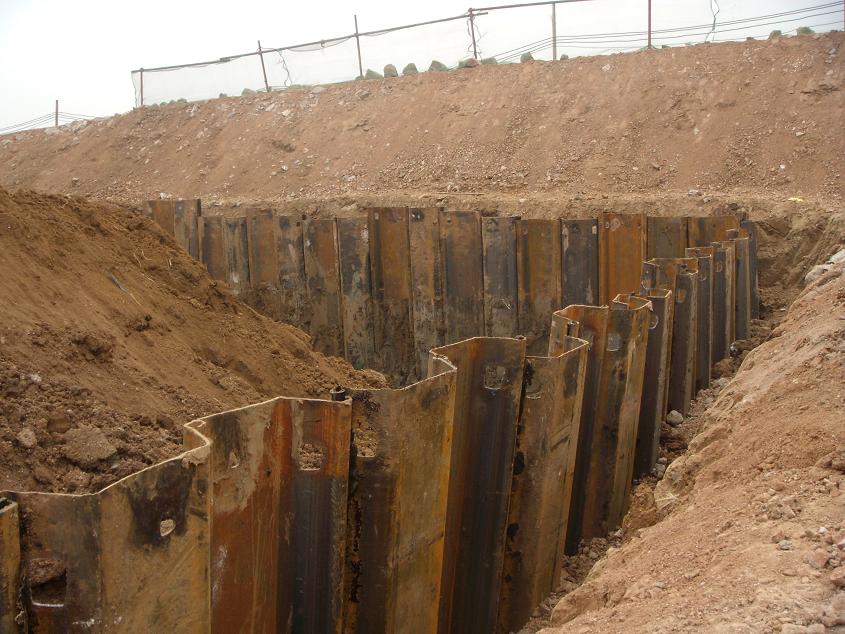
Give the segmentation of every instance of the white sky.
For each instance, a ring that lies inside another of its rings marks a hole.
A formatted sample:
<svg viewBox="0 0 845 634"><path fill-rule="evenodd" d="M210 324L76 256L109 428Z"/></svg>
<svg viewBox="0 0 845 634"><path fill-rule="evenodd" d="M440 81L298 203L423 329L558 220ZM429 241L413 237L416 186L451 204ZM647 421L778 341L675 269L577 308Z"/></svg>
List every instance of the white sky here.
<svg viewBox="0 0 845 634"><path fill-rule="evenodd" d="M51 112L58 97L61 111L98 116L127 111L134 106L134 91L130 76L131 69L212 60L223 56L255 50L258 38L264 47L283 46L347 34L353 30L353 13L357 13L361 31L463 14L469 0L428 0L424 2L390 2L383 0L323 0L319 2L238 0L147 0L132 2L115 0L0 0L0 128ZM721 4L720 20L741 19L827 4L829 0L653 0L653 29L697 25L712 22L711 1ZM442 31L442 36L417 30L362 41L367 65L381 72L386 57L400 68L408 59L425 64L433 57L452 64L456 45L461 50L468 41L465 24L454 22ZM592 0L557 6L558 37L574 34L643 31L646 27L646 0ZM498 12L478 19L483 54L491 55L550 36L550 7ZM778 26L785 31L799 26L831 23L816 30L842 29L842 5L814 11L839 13L720 34L717 38L741 38L747 35L763 36ZM403 59L389 59L390 53L397 55L397 43L415 34L414 47ZM571 55L601 53L600 49L560 50ZM510 0L482 0L481 4L506 4ZM357 74L357 62L352 58L350 71ZM271 74L281 67L276 56ZM258 67L256 81L261 81Z"/></svg>

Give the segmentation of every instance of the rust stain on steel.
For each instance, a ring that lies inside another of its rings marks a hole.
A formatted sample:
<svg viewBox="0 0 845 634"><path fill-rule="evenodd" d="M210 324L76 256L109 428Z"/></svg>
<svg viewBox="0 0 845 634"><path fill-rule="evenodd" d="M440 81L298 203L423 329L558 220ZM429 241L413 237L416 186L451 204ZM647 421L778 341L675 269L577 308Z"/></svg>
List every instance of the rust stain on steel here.
<svg viewBox="0 0 845 634"><path fill-rule="evenodd" d="M225 217L223 221L225 250L226 254L226 281L232 290L238 295L248 292L250 288L249 252L246 221L246 217Z"/></svg>
<svg viewBox="0 0 845 634"><path fill-rule="evenodd" d="M713 326L712 365L730 355L730 345L733 340L733 333L735 293L734 283L735 255L735 244L731 242L713 242L712 246L714 250Z"/></svg>
<svg viewBox="0 0 845 634"><path fill-rule="evenodd" d="M518 427L499 613L498 632L516 632L528 621L533 611L557 586L563 562L567 522L571 497L575 452L580 421L588 342L565 336L556 340L557 354L547 357L526 357L523 400Z"/></svg>
<svg viewBox="0 0 845 634"><path fill-rule="evenodd" d="M604 353L606 343L610 308L605 306L571 305L553 315L552 342L564 328L571 327L572 321L577 324L578 336L589 343L585 376L584 393L578 437L573 478L572 498L567 526L566 554L576 554L582 536L587 492L586 486L591 460L591 450L598 419L597 414L599 401Z"/></svg>
<svg viewBox="0 0 845 634"><path fill-rule="evenodd" d="M19 515L17 503L0 496L0 632L12 634L19 631L16 619L18 612L18 587L20 575L20 558Z"/></svg>
<svg viewBox="0 0 845 634"><path fill-rule="evenodd" d="M213 514L211 544L212 587L211 602L212 632L340 632L342 623L342 590L351 417L350 402L279 398L207 417L189 424L211 439Z"/></svg>
<svg viewBox="0 0 845 634"><path fill-rule="evenodd" d="M599 271L598 221L594 219L561 219L561 233L562 297L561 306L577 305L597 305L599 301Z"/></svg>
<svg viewBox="0 0 845 634"><path fill-rule="evenodd" d="M279 277L279 268L277 254L276 221L271 210L254 212L246 217L247 241L251 291L249 295L249 303L264 313L276 319L283 319L280 308L278 281Z"/></svg>
<svg viewBox="0 0 845 634"><path fill-rule="evenodd" d="M209 564L210 512L208 447L200 441L197 446L171 459L131 475L94 494L76 495L25 492L2 494L18 504L21 518L20 547L22 584L19 589L25 620L21 630L36 633L79 631L178 632L209 632L209 610L210 570Z"/></svg>
<svg viewBox="0 0 845 634"><path fill-rule="evenodd" d="M526 337L526 347L529 354L543 354L547 351L550 323L550 315L561 307L561 247L559 221L540 219L520 219L517 229L518 308L519 334Z"/></svg>
<svg viewBox="0 0 845 634"><path fill-rule="evenodd" d="M687 246L691 247L704 246L708 246L713 242L723 241L728 239L727 231L739 227L739 222L737 217L733 215L725 216L687 217L688 233L688 242Z"/></svg>
<svg viewBox="0 0 845 634"><path fill-rule="evenodd" d="M608 305L617 294L635 292L639 289L641 264L645 259L645 214L623 214L606 212L601 214L599 222L599 280L600 302Z"/></svg>
<svg viewBox="0 0 845 634"><path fill-rule="evenodd" d="M437 632L449 481L456 370L449 365L439 374L400 390L349 390L352 401L353 451L349 498L344 631L349 632Z"/></svg>
<svg viewBox="0 0 845 634"><path fill-rule="evenodd" d="M416 356L415 377L419 379L425 376L428 365L429 349L442 345L445 341L445 327L443 318L442 271L440 247L439 212L436 208L410 208L409 213L409 242L410 250L413 255L411 259L412 301L412 309Z"/></svg>
<svg viewBox="0 0 845 634"><path fill-rule="evenodd" d="M452 343L481 335L484 331L482 253L480 222L477 212L447 211L440 211L440 218L443 295L445 334L444 343Z"/></svg>
<svg viewBox="0 0 845 634"><path fill-rule="evenodd" d="M314 349L325 354L338 356L343 354L342 301L340 286L335 220L314 218L303 221L303 239L305 276L310 316L310 333L312 337Z"/></svg>
<svg viewBox="0 0 845 634"><path fill-rule="evenodd" d="M671 351L669 381L669 398L668 409L674 409L685 415L689 412L689 405L695 393L695 374L697 346L698 314L698 260L694 258L655 258L643 264L642 275L642 287L644 292L660 287L672 289L675 301Z"/></svg>
<svg viewBox="0 0 845 634"><path fill-rule="evenodd" d="M593 438L592 462L587 481L587 503L585 507L585 537L601 537L620 526L628 506L632 479L647 346L648 328L652 314L651 302L646 299L628 294L616 296L610 307L607 339L602 370L600 399L598 403L597 428Z"/></svg>
<svg viewBox="0 0 845 634"><path fill-rule="evenodd" d="M280 310L280 320L297 326L308 332L310 331L310 311L307 298L304 262L303 231L301 218L293 216L276 216L276 248L279 273L278 281Z"/></svg>
<svg viewBox="0 0 845 634"><path fill-rule="evenodd" d="M688 241L687 230L687 219L682 217L661 217L649 216L647 220L646 259L651 259L657 257L684 257Z"/></svg>
<svg viewBox="0 0 845 634"><path fill-rule="evenodd" d="M667 412L670 359L674 312L674 298L671 290L663 288L652 288L642 295L652 303L652 314L649 325L645 367L643 374L643 388L637 435L634 477L639 478L649 473L656 464L662 422Z"/></svg>
<svg viewBox="0 0 845 634"><path fill-rule="evenodd" d="M191 199L181 200L152 200L144 202L144 213L151 218L167 233L194 258L199 259L198 220L201 215L201 202L197 199Z"/></svg>
<svg viewBox="0 0 845 634"><path fill-rule="evenodd" d="M491 338L474 338L431 351L430 368L445 358L457 368L457 374L445 543L438 631L488 634L496 628L516 433L523 379L525 339Z"/></svg>
<svg viewBox="0 0 845 634"><path fill-rule="evenodd" d="M750 319L760 319L759 294L758 269L758 261L759 231L755 222L748 220L742 220L739 227L746 230L749 238L749 268L750 286L751 302Z"/></svg>
<svg viewBox="0 0 845 634"><path fill-rule="evenodd" d="M714 329L714 264L715 248L710 247L695 247L687 248L686 257L695 257L698 261L698 312L696 366L696 391L709 387L712 368Z"/></svg>
<svg viewBox="0 0 845 634"><path fill-rule="evenodd" d="M413 369L415 358L412 306L408 212L406 208L378 208L369 210L370 255L374 322L374 344L381 362L381 369L399 384L404 384L415 375Z"/></svg>
<svg viewBox="0 0 845 634"><path fill-rule="evenodd" d="M728 230L728 239L735 242L735 340L747 339L750 335L751 306L752 298L751 285L750 240L746 229Z"/></svg>
<svg viewBox="0 0 845 634"><path fill-rule="evenodd" d="M374 351L373 302L371 290L369 223L367 217L358 217L340 218L336 219L339 257L341 292L343 296L344 357L357 369L366 368L381 369Z"/></svg>
<svg viewBox="0 0 845 634"><path fill-rule="evenodd" d="M518 217L482 217L481 223L483 250L484 306L485 335L489 336L512 337L518 335L517 290L517 235Z"/></svg>
<svg viewBox="0 0 845 634"><path fill-rule="evenodd" d="M227 278L227 267L226 244L223 226L223 218L219 216L210 217L204 216L199 220L201 253L201 261L206 267L210 276L216 280L225 282Z"/></svg>

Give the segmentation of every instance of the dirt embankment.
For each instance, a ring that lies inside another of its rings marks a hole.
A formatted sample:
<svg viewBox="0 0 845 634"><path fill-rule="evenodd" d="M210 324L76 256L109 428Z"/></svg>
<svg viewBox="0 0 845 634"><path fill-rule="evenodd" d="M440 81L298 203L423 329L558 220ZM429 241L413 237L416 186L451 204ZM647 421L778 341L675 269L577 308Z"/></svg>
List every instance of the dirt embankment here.
<svg viewBox="0 0 845 634"><path fill-rule="evenodd" d="M207 273L155 225L132 210L60 196L0 191L0 379L0 489L65 491L76 492L94 490L177 451L181 443L180 426L195 417L259 401L277 395L326 397L334 384L382 385L380 374L355 372L343 361L311 352L307 335L292 327L261 316L235 299L226 287L210 279Z"/></svg>
<svg viewBox="0 0 845 634"><path fill-rule="evenodd" d="M144 108L114 118L0 138L0 184L135 202L164 192L174 196L234 200L284 200L342 195L359 196L375 192L457 192L532 193L557 198L586 194L702 190L832 198L843 194L845 98L843 94L843 34L837 33L753 42L715 44L626 54L463 70L203 102Z"/></svg>
<svg viewBox="0 0 845 634"><path fill-rule="evenodd" d="M840 264L802 292L768 340L748 353L731 382L717 381L715 395L703 394L700 405L712 402L697 419L698 428L687 452L671 462L656 487L652 478L638 488L621 539L596 563L583 585L565 596L552 613L548 632L669 632L673 631L764 632L816 632L845 630L845 424L845 265Z"/></svg>

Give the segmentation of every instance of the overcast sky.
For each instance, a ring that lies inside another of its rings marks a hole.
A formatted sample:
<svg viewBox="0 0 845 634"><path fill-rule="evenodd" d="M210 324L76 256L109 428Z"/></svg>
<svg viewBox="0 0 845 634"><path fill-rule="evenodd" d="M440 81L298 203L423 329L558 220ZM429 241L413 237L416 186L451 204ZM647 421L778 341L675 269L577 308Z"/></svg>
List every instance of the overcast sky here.
<svg viewBox="0 0 845 634"><path fill-rule="evenodd" d="M469 0L428 0L424 2L388 2L384 0L324 0L320 2L237 0L146 0L132 3L113 0L0 0L0 128L50 112L57 97L62 111L90 115L107 115L132 109L136 96L130 76L132 69L210 60L255 49L259 38L264 47L278 47L347 34L353 30L353 13L357 13L361 31L462 14ZM465 23L455 22L428 31L412 30L362 41L366 65L380 71L385 58L401 67L408 60L426 64L434 57L452 64L470 46ZM824 5L831 0L653 0L653 29L661 29L711 23L711 1L721 4L720 22ZM647 0L590 0L557 6L558 35L645 31ZM550 36L550 8L545 7L514 11L499 11L477 19L483 55L491 55ZM839 13L782 23L784 32L803 24L829 24L817 30L842 29L842 6L815 11ZM716 35L717 39L766 34L778 25L762 25ZM332 54L349 61L339 72L357 74L353 42L350 49L337 48ZM597 47L560 49L572 55L614 52ZM270 59L271 85L282 67L279 56ZM250 74L255 69L255 82L261 82L257 58L248 58ZM328 52L324 66L313 56L312 72L330 68ZM165 92L178 91L183 78L176 76ZM154 91L156 77L150 75L148 91ZM412 47L399 52L399 43ZM637 46L625 43L601 46Z"/></svg>

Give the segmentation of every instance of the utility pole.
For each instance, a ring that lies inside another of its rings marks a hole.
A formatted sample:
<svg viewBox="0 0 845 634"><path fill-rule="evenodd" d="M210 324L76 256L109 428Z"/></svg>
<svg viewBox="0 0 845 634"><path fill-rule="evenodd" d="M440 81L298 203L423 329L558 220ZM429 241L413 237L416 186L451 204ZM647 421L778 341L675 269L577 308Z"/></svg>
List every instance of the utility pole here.
<svg viewBox="0 0 845 634"><path fill-rule="evenodd" d="M264 83L266 92L269 93L270 91L266 73L265 63L264 62L262 49L261 44L259 39L258 41L258 50L261 63L262 70Z"/></svg>
<svg viewBox="0 0 845 634"><path fill-rule="evenodd" d="M647 48L650 49L652 48L652 0L648 0L648 44Z"/></svg>
<svg viewBox="0 0 845 634"><path fill-rule="evenodd" d="M552 3L552 61L557 61L557 50L556 27L556 4Z"/></svg>
<svg viewBox="0 0 845 634"><path fill-rule="evenodd" d="M59 123L59 103L57 98L55 101L55 119L54 123L55 127L58 127Z"/></svg>
<svg viewBox="0 0 845 634"><path fill-rule="evenodd" d="M355 30L355 34L357 50L358 61L359 69L359 77L363 78L364 76L362 64L362 59L361 54L359 32L357 19L357 15L354 15Z"/></svg>
<svg viewBox="0 0 845 634"><path fill-rule="evenodd" d="M478 58L477 47L474 24L474 15L473 10L471 7L468 11L469 16L470 28L472 40L473 54L473 58L476 59Z"/></svg>
<svg viewBox="0 0 845 634"><path fill-rule="evenodd" d="M142 67L140 70L140 106L143 107L144 105L144 70Z"/></svg>

